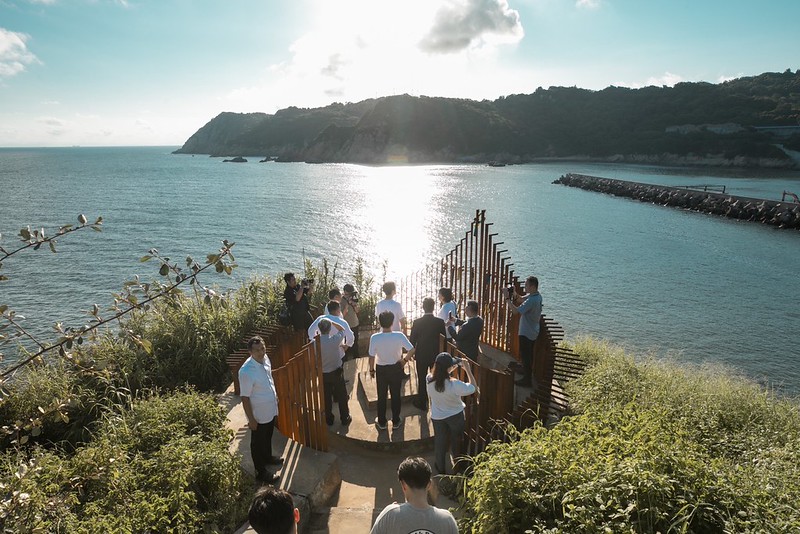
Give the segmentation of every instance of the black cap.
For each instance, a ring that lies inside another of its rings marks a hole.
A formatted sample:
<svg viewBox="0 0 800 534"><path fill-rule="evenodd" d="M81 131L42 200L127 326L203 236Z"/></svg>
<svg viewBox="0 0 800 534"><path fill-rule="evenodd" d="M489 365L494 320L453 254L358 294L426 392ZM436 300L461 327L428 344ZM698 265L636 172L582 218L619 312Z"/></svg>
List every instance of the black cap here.
<svg viewBox="0 0 800 534"><path fill-rule="evenodd" d="M449 367L457 365L461 362L461 358L456 358L452 356L447 352L440 352L437 356L435 361L436 365Z"/></svg>

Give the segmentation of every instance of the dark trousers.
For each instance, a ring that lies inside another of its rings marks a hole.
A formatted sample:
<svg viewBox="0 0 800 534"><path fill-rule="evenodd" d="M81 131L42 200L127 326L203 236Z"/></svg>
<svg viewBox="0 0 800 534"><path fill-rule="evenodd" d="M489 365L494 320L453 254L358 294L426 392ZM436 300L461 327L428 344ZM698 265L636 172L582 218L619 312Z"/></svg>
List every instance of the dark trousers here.
<svg viewBox="0 0 800 534"><path fill-rule="evenodd" d="M354 336L354 342L352 346L347 348L345 356L345 360L349 360L357 358L360 356L359 351L359 334L358 327L352 328Z"/></svg>
<svg viewBox="0 0 800 534"><path fill-rule="evenodd" d="M267 470L266 466L272 455L272 440L276 418L273 418L273 420L267 423L259 423L256 430L251 430L251 436L250 451L257 476L265 474Z"/></svg>
<svg viewBox="0 0 800 534"><path fill-rule="evenodd" d="M394 424L400 421L401 399L401 391L403 376L403 365L399 362L392 365L376 365L376 370L377 392L378 397L377 404L377 413L378 421L381 425L385 425L387 421L386 417L387 393L391 394L391 402L392 420Z"/></svg>
<svg viewBox="0 0 800 534"><path fill-rule="evenodd" d="M427 393L427 382L426 378L429 368L433 363L433 361L427 361L427 359L422 359L416 358L416 364L418 383L418 392L417 399L420 404L426 406L428 405L429 401Z"/></svg>
<svg viewBox="0 0 800 534"><path fill-rule="evenodd" d="M527 380L531 380L535 344L535 340L531 340L525 336L519 335L519 349L523 367L523 379Z"/></svg>
<svg viewBox="0 0 800 534"><path fill-rule="evenodd" d="M437 420L432 420L434 432L435 467L439 474L445 474L450 463L447 457L448 448L452 453L454 464L454 470L460 473L461 465L457 460L462 454L462 444L465 427L465 415L463 411L448 418Z"/></svg>
<svg viewBox="0 0 800 534"><path fill-rule="evenodd" d="M340 420L344 420L349 416L348 397L342 368L340 368L330 373L323 373L323 384L325 403L325 409L326 421L331 425L334 419L333 410L333 403L336 402L339 407Z"/></svg>

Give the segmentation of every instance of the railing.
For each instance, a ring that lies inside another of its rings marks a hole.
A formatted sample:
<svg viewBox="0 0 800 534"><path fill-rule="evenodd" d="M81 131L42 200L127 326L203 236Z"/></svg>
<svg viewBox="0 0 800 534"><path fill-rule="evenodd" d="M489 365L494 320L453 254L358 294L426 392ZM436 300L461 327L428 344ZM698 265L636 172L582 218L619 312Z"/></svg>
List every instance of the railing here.
<svg viewBox="0 0 800 534"><path fill-rule="evenodd" d="M686 189L701 190L705 192L711 191L712 192L716 192L724 194L726 191L726 185L721 185L700 184L698 185L679 185L671 186L677 188Z"/></svg>
<svg viewBox="0 0 800 534"><path fill-rule="evenodd" d="M304 333L295 331L290 327L275 326L251 332L242 342L245 347L248 339L256 335L261 336L264 341L272 367L273 376L279 401L279 411L277 427L284 435L303 445L322 451L328 451L328 433L324 418L322 371L318 345L314 342L304 343ZM238 371L249 355L246 347L235 351L228 356L227 361L232 374L234 386L234 394L240 395Z"/></svg>
<svg viewBox="0 0 800 534"><path fill-rule="evenodd" d="M451 287L461 315L467 300L477 300L484 322L482 343L512 355L519 363L518 316L512 315L506 300L506 288L512 284L519 293L520 283L501 241L494 241L497 234L491 232L492 223L486 222L485 211L479 210L459 243L441 260L400 280L399 291L401 301L411 320L421 315L421 302L424 297L435 297L440 287ZM569 411L569 400L563 389L564 383L581 375L584 367L582 360L569 349L561 346L565 334L558 323L543 315L540 321L540 332L535 345L532 374L537 384L533 394L515 406L513 364L507 369L499 369L470 360L477 385L481 391L480 398L470 397L466 403L465 453L474 454L481 452L490 441L497 439L507 441L506 422L520 429L529 427L537 420L553 422ZM464 358L453 343L442 339L442 349Z"/></svg>
<svg viewBox="0 0 800 534"><path fill-rule="evenodd" d="M324 416L323 383L319 341L313 341L306 344L289 360L283 366L272 369L279 400L279 411L277 427L284 435L299 443L317 450L328 451L328 431Z"/></svg>
<svg viewBox="0 0 800 534"><path fill-rule="evenodd" d="M519 281L511 267L510 256L503 256L509 251L501 248L503 241L495 241L496 233L490 233L492 224L485 221L485 210L478 210L468 230L460 241L447 255L434 265L422 269L400 280L398 288L401 302L411 320L421 315L421 299L428 296L435 298L440 287L452 288L454 297L460 307L459 315L463 316L463 308L467 300L478 301L484 320L483 342L499 350L516 353L516 332L508 321L509 313L505 297L506 286L513 285L519 290Z"/></svg>

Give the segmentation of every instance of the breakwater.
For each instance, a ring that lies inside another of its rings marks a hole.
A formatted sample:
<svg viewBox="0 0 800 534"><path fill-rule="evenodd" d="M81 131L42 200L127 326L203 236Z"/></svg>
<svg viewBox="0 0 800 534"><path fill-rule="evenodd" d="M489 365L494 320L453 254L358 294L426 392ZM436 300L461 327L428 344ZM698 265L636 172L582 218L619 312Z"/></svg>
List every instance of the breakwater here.
<svg viewBox="0 0 800 534"><path fill-rule="evenodd" d="M552 183L634 199L644 202L718 215L743 220L763 223L781 228L800 229L800 204L794 203L744 197L715 192L702 191L598 177L571 173L567 173Z"/></svg>

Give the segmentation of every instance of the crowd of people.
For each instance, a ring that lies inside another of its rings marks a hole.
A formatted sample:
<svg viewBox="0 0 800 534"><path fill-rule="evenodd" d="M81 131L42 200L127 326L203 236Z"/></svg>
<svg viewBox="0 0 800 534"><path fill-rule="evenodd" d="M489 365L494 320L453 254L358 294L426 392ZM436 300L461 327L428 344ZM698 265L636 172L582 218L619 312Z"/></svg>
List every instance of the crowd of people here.
<svg viewBox="0 0 800 534"><path fill-rule="evenodd" d="M462 397L480 394L469 361L478 361L480 340L484 324L478 301L468 300L464 307L465 320L458 317L458 308L450 287L438 290L439 309L435 314L436 302L430 296L422 300L423 315L412 322L410 336L406 336L407 319L401 304L396 299L397 288L395 282L385 282L382 287L384 298L375 305L375 312L380 330L369 338L368 375L377 382L377 414L374 423L379 432L388 429L387 404L390 399L392 429L402 428L401 397L403 381L411 376L405 369L406 362L416 360L417 395L412 404L418 409L429 412L434 429L434 467L439 474L462 471L459 461L465 426L465 404ZM314 279L297 280L293 273L285 273L284 299L294 328L307 334L309 339L319 338L323 379L325 418L329 426L334 424L333 404L337 405L341 425L352 423L343 366L346 359L358 357L359 298L352 284L345 284L342 291L332 288L322 316L313 319L309 299L314 290ZM272 438L278 411L278 398L264 341L258 335L248 341L249 357L239 371L241 399L251 434L250 450L258 481L274 485L280 477L270 469L282 466L283 458L272 454ZM423 526L432 532L458 532L450 513L429 506L425 497L429 488L432 469L422 458L408 458L399 466L398 475L406 500L404 505L390 505L377 517L372 533L420 530ZM513 286L507 287L505 296L510 310L519 315L519 341L522 377L514 383L522 387L531 387L533 360L542 307L537 277L526 278L524 294L517 294ZM300 516L287 493L268 487L259 491L251 509L251 524L257 532L294 532ZM459 359L439 350L441 335L452 340L468 359ZM275 516L275 527L255 527L268 517Z"/></svg>

